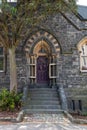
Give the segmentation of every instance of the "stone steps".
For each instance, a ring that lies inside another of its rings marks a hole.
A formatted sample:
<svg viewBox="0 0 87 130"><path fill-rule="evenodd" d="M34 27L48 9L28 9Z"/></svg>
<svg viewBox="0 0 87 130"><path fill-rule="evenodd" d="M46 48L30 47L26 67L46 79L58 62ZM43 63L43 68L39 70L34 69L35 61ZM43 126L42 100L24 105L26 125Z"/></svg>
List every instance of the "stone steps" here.
<svg viewBox="0 0 87 130"><path fill-rule="evenodd" d="M59 105L61 103L57 100L53 100L55 101L51 100L52 101L47 100L31 100L28 102L24 104L28 105L30 102L31 105L35 104L33 105L44 105L42 104L49 105L47 104L52 105Z"/></svg>
<svg viewBox="0 0 87 130"><path fill-rule="evenodd" d="M37 98L42 97L58 97L58 94L56 93L40 93L32 92L34 93L29 93L29 96L30 98L35 97L39 97Z"/></svg>
<svg viewBox="0 0 87 130"><path fill-rule="evenodd" d="M42 104L38 105L33 105L29 104L31 105L27 105L27 109L51 109L49 108L54 109L60 109L60 105L45 105L47 104L40 105Z"/></svg>
<svg viewBox="0 0 87 130"><path fill-rule="evenodd" d="M32 100L36 100L34 101L39 100L43 100L41 101L45 100L50 101L48 100L53 101L59 101L58 98L59 97L55 97L49 96L51 97L47 96L43 97L44 96L36 96L32 97L28 97L27 101L31 102L29 101Z"/></svg>
<svg viewBox="0 0 87 130"><path fill-rule="evenodd" d="M29 88L30 91L33 92L31 91L40 92L38 91L44 92L42 91L46 92L50 92L58 90L56 88L52 88L48 87L49 88L45 88L41 87L43 88Z"/></svg>
<svg viewBox="0 0 87 130"><path fill-rule="evenodd" d="M56 90L46 90L48 91L44 90L28 90L30 91L29 94L34 94L32 93L37 94L45 94L43 93L48 94L52 94L52 91L55 95L56 94Z"/></svg>
<svg viewBox="0 0 87 130"><path fill-rule="evenodd" d="M27 114L35 114L33 113L37 114L39 113L52 114L59 114L63 113L63 110L59 109L24 109L26 115Z"/></svg>
<svg viewBox="0 0 87 130"><path fill-rule="evenodd" d="M59 97L57 91L57 90L58 89L54 88L46 87L48 88L44 87L40 87L42 88L36 87L37 88L33 87L35 88L29 88L29 91L27 99L25 103L24 102L24 106L23 109L26 110L26 109L30 112L28 113L37 112L35 113L39 112L43 112L47 113L45 112L49 113L47 112L52 113L52 112L55 113L53 112L58 113L61 109L61 107Z"/></svg>

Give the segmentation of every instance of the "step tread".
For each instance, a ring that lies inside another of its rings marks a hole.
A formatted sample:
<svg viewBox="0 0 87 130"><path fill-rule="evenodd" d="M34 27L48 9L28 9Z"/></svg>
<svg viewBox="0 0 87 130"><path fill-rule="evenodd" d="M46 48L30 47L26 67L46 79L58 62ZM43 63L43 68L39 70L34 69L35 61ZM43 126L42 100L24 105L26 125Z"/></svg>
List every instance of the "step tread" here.
<svg viewBox="0 0 87 130"><path fill-rule="evenodd" d="M34 94L32 93L37 94L49 94L53 93L54 94L59 94L55 91L29 91L28 94Z"/></svg>
<svg viewBox="0 0 87 130"><path fill-rule="evenodd" d="M31 113L50 113L48 114L52 113L50 114L57 113L63 113L63 110L59 109L24 109L24 111L26 114Z"/></svg>
<svg viewBox="0 0 87 130"><path fill-rule="evenodd" d="M60 104L26 104L29 106L60 106Z"/></svg>
<svg viewBox="0 0 87 130"><path fill-rule="evenodd" d="M59 101L54 101L56 100L52 101L48 100L49 101L45 100L36 100L38 101L34 100L31 100L25 103L32 104L44 104L42 103L49 104L59 104L61 102Z"/></svg>
<svg viewBox="0 0 87 130"><path fill-rule="evenodd" d="M55 88L29 88L29 91L43 91L41 90L46 91L48 90L49 91L57 91L57 89Z"/></svg>
<svg viewBox="0 0 87 130"><path fill-rule="evenodd" d="M34 109L51 109L49 108L54 109L60 109L62 107L59 105L30 105L23 108Z"/></svg>
<svg viewBox="0 0 87 130"><path fill-rule="evenodd" d="M34 93L29 93L29 95L54 95L54 96L59 94L55 93L51 93L53 92L47 93L36 93L32 92Z"/></svg>
<svg viewBox="0 0 87 130"><path fill-rule="evenodd" d="M39 97L36 96L34 97L30 97L27 99L28 101L33 100L50 100L55 101L53 100L58 101L59 101L59 98L57 97L41 97L37 96Z"/></svg>

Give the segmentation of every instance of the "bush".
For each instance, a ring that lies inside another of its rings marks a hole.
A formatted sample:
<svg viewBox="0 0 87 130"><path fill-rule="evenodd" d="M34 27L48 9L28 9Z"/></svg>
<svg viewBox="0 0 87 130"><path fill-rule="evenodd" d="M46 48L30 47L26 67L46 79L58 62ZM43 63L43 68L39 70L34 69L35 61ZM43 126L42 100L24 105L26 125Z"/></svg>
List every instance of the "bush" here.
<svg viewBox="0 0 87 130"><path fill-rule="evenodd" d="M10 92L6 89L5 88L1 90L3 91L0 92L0 110L5 111L12 111L19 110L21 108L22 104L21 97L22 99L22 94L17 94L14 89L12 92Z"/></svg>

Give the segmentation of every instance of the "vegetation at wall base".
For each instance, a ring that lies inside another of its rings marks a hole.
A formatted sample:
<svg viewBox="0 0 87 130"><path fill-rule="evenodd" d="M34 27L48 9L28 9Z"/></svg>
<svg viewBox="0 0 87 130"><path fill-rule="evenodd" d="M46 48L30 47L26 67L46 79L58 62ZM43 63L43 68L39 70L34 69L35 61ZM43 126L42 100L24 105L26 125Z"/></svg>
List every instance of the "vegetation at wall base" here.
<svg viewBox="0 0 87 130"><path fill-rule="evenodd" d="M0 110L3 111L15 111L20 110L20 109L22 105L22 100L21 102L22 94L21 93L17 93L16 94L15 89L13 91L9 92L10 91L5 88L3 88L0 93Z"/></svg>

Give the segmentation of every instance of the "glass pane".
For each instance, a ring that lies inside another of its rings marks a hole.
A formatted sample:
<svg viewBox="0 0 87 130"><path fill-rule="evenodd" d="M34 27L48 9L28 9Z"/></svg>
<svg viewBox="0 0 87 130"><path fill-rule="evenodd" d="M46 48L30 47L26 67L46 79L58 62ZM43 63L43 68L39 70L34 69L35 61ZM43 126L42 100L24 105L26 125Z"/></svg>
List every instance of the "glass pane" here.
<svg viewBox="0 0 87 130"><path fill-rule="evenodd" d="M3 70L3 57L0 57L0 70Z"/></svg>
<svg viewBox="0 0 87 130"><path fill-rule="evenodd" d="M81 65L82 63L82 70L87 70L87 57L86 56L82 56Z"/></svg>
<svg viewBox="0 0 87 130"><path fill-rule="evenodd" d="M35 76L35 66L30 66L30 76Z"/></svg>
<svg viewBox="0 0 87 130"><path fill-rule="evenodd" d="M33 76L35 76L35 66L33 66Z"/></svg>
<svg viewBox="0 0 87 130"><path fill-rule="evenodd" d="M32 64L32 58L30 58L30 64Z"/></svg>
<svg viewBox="0 0 87 130"><path fill-rule="evenodd" d="M36 57L32 56L30 58L30 64L35 64L35 58Z"/></svg>
<svg viewBox="0 0 87 130"><path fill-rule="evenodd" d="M53 76L53 66L51 66L51 76Z"/></svg>
<svg viewBox="0 0 87 130"><path fill-rule="evenodd" d="M51 76L56 76L56 65L52 65L51 68Z"/></svg>
<svg viewBox="0 0 87 130"><path fill-rule="evenodd" d="M53 70L54 74L53 72L53 76L56 76L56 65L54 65Z"/></svg>
<svg viewBox="0 0 87 130"><path fill-rule="evenodd" d="M30 76L32 76L32 66L30 66Z"/></svg>
<svg viewBox="0 0 87 130"><path fill-rule="evenodd" d="M0 47L0 55L3 55L3 47Z"/></svg>
<svg viewBox="0 0 87 130"><path fill-rule="evenodd" d="M82 50L82 55L87 55L87 44L84 44L81 49L82 49L81 52Z"/></svg>
<svg viewBox="0 0 87 130"><path fill-rule="evenodd" d="M35 64L35 57L33 55L33 59L32 63Z"/></svg>

